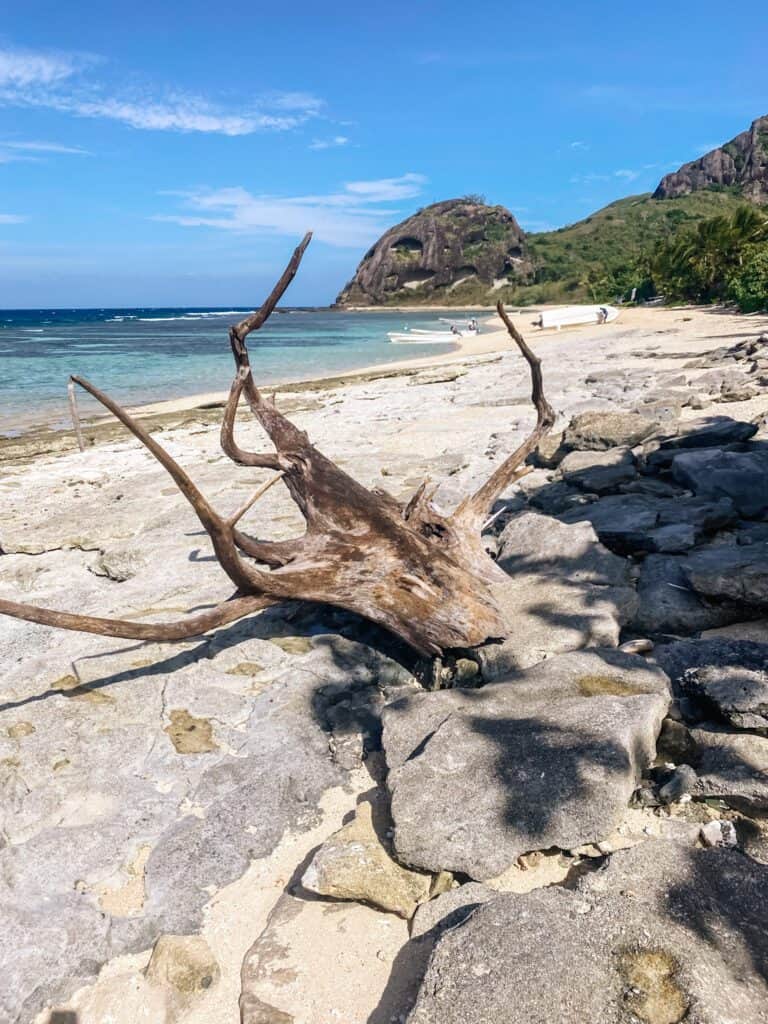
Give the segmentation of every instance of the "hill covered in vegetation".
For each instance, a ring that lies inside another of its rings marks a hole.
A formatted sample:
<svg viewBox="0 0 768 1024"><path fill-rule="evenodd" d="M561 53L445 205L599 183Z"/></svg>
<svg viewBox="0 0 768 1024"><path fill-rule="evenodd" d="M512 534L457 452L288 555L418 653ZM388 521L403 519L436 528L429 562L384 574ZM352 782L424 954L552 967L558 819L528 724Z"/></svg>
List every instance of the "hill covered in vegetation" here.
<svg viewBox="0 0 768 1024"><path fill-rule="evenodd" d="M647 284L647 275L643 264L659 246L679 232L716 215L732 213L745 203L742 198L729 191L709 189L668 199L655 199L650 193L619 199L581 221L553 231L527 235L526 240L534 269L531 281L522 287L505 288L502 298L523 304L535 302L555 302L588 298L598 301L631 292L634 287L642 290Z"/></svg>
<svg viewBox="0 0 768 1024"><path fill-rule="evenodd" d="M433 204L386 232L363 258L354 277L338 297L338 305L445 304L459 306L488 305L500 299L515 305L613 300L634 295L640 300L667 289L669 294L725 298L733 293L689 277L681 259L701 266L713 257L714 239L724 240L732 259L740 259L739 211L761 209L768 201L768 116L757 119L745 133L663 178L654 192L620 199L576 223L554 230L526 235L506 208L487 205L479 195ZM762 271L747 287L752 307L761 301ZM745 249L742 253L752 261L763 258L762 250Z"/></svg>

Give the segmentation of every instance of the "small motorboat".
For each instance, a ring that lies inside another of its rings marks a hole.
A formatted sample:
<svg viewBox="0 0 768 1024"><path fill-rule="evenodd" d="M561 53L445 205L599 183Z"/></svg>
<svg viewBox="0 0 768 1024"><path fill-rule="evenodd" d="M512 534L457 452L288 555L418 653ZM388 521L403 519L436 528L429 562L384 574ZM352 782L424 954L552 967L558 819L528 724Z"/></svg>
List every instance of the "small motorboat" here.
<svg viewBox="0 0 768 1024"><path fill-rule="evenodd" d="M607 305L577 305L542 311L538 323L541 328L555 328L559 330L563 327L571 326L608 323L616 320L620 313L620 309Z"/></svg>
<svg viewBox="0 0 768 1024"><path fill-rule="evenodd" d="M459 339L463 335L459 333L436 331L432 332L428 331L421 331L410 330L401 332L389 332L387 336L391 342L398 343L408 343L415 344L434 343L449 344Z"/></svg>
<svg viewBox="0 0 768 1024"><path fill-rule="evenodd" d="M452 324L452 330L407 328L399 332L389 332L388 337L392 342L421 344L422 343L451 343L462 337L469 336L476 336L479 332L477 326L470 326L471 321L466 321L467 327L460 329L454 321L441 320L440 322L448 322Z"/></svg>

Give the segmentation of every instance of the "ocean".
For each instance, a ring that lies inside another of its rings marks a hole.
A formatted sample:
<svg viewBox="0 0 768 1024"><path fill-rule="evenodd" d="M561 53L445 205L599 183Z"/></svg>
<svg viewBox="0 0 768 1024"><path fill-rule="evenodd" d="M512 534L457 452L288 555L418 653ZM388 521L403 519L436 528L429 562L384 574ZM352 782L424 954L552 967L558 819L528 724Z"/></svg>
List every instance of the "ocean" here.
<svg viewBox="0 0 768 1024"><path fill-rule="evenodd" d="M251 310L245 308L225 310L206 308L0 310L0 435L15 435L35 425L59 426L68 424L66 383L70 374L81 374L125 406L134 405L228 389L234 372L227 334L227 328ZM435 312L413 313L391 312L359 313L309 309L277 310L261 330L250 335L248 343L257 383L275 383L327 376L369 365L450 351L451 344L391 344L386 333L408 326L445 329ZM81 390L77 400L85 417L101 408ZM467 312L457 310L450 314L466 318Z"/></svg>

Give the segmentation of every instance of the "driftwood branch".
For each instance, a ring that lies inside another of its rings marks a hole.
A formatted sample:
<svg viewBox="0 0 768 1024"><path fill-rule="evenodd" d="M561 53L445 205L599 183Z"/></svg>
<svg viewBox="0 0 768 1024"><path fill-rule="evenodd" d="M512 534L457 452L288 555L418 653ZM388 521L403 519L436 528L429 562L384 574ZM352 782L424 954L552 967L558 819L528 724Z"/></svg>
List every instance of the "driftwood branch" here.
<svg viewBox="0 0 768 1024"><path fill-rule="evenodd" d="M504 309L503 303L498 301L497 312L530 368L532 384L532 402L538 415L535 428L522 444L503 462L483 485L457 508L457 518L476 523L482 523L490 513L495 502L516 480L530 471L524 464L526 459L538 446L541 440L551 429L555 421L555 412L544 397L541 361L532 351Z"/></svg>
<svg viewBox="0 0 768 1024"><path fill-rule="evenodd" d="M229 329L229 339L235 363L235 376L223 416L220 442L225 453L242 467L274 469L277 474L258 487L252 497L227 517L217 512L183 469L127 411L82 377L71 378L114 414L168 472L209 534L218 562L238 590L231 600L207 612L179 622L147 624L77 615L0 600L0 613L48 625L136 639L177 640L200 634L287 598L314 601L349 609L391 630L422 654L439 655L447 649L472 647L505 635L506 627L493 590L506 577L483 550L480 535L496 501L527 469L524 462L554 422L554 414L544 396L540 363L499 304L498 312L530 369L536 423L530 435L452 515L443 514L431 504L436 488L426 481L405 505L382 490L365 488L314 447L307 436L262 395L254 381L246 342L249 334L263 326L295 276L311 237L308 233L296 249L280 279L260 309ZM255 502L280 480L306 521L305 534L289 541L262 541L238 529L238 523ZM238 406L242 397L276 449L271 453L247 452L233 438Z"/></svg>
<svg viewBox="0 0 768 1024"><path fill-rule="evenodd" d="M85 445L75 390L74 381L70 378L67 385L69 409L78 447L82 453L85 449Z"/></svg>

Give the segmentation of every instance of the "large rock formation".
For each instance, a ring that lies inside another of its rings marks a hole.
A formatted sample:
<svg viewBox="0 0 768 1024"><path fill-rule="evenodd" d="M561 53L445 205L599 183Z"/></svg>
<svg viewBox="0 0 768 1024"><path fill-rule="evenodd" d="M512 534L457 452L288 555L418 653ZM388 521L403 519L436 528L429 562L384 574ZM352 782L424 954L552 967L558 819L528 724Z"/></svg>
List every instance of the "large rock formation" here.
<svg viewBox="0 0 768 1024"><path fill-rule="evenodd" d="M749 129L743 132L720 148L715 149L696 160L685 164L677 171L667 175L660 181L653 198L670 198L712 187L736 187L746 199L758 203L768 203L768 114L754 121Z"/></svg>
<svg viewBox="0 0 768 1024"><path fill-rule="evenodd" d="M463 282L478 282L491 289L496 281L527 276L531 267L526 250L524 233L511 213L502 206L490 206L470 198L445 201L428 206L386 232L366 254L351 281L342 291L337 300L338 305L360 305L381 304L394 300L413 302L427 296L432 299L446 297Z"/></svg>

